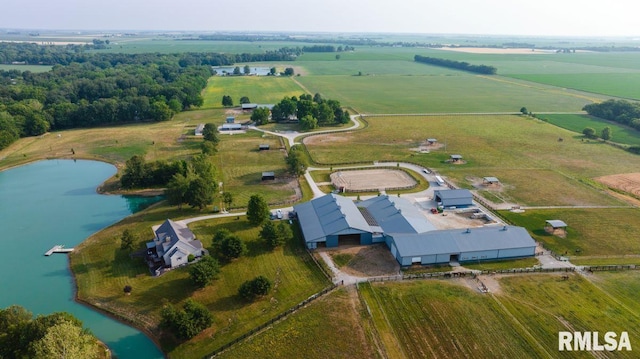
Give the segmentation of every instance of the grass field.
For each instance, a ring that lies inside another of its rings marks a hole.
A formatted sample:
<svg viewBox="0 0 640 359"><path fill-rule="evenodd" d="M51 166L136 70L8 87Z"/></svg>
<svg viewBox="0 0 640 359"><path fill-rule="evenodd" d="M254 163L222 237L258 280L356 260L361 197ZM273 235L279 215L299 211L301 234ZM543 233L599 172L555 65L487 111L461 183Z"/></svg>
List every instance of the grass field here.
<svg viewBox="0 0 640 359"><path fill-rule="evenodd" d="M252 76L228 77L215 76L209 79L207 87L202 94L205 101L202 109L211 108L222 107L221 103L223 95L227 95L231 96L236 106L240 106L239 101L241 97L246 96L254 103L271 104L277 103L285 97L298 96L304 92L290 77Z"/></svg>
<svg viewBox="0 0 640 359"><path fill-rule="evenodd" d="M461 73L452 75L412 76L389 75L377 76L302 76L296 79L312 92L320 92L324 97L336 99L362 113L390 114L403 113L491 112L517 112L523 105L534 111L578 111L585 105L592 102L588 96L578 95L552 87L520 82L496 76L479 76Z"/></svg>
<svg viewBox="0 0 640 359"><path fill-rule="evenodd" d="M618 143L630 145L640 145L640 131L612 122L586 115L560 114L545 114L537 116L548 122L555 125L581 134L584 128L589 127L594 128L599 135L604 127L610 127L612 135L611 141Z"/></svg>
<svg viewBox="0 0 640 359"><path fill-rule="evenodd" d="M435 280L411 282L359 285L360 293L369 309L380 337L390 357L468 357L481 358L514 357L543 358L548 357L571 358L591 357L589 352L558 352L558 331L570 331L629 332L632 344L639 338L640 328L637 324L640 308L634 296L639 284L637 272L602 274L602 282L595 285L578 275L571 275L569 280L563 280L558 275L506 276L498 279L501 290L491 295L482 294L454 283ZM635 357L634 351L616 353L615 357L630 358Z"/></svg>
<svg viewBox="0 0 640 359"><path fill-rule="evenodd" d="M251 358L255 357L284 358L294 358L302 355L306 358L375 358L377 353L372 352L373 348L370 342L371 333L366 332L366 323L355 310L346 289L340 289L324 297L301 309L283 321L274 325L269 329L253 337L222 354L219 358ZM359 307L359 311L364 310Z"/></svg>
<svg viewBox="0 0 640 359"><path fill-rule="evenodd" d="M124 317L132 319L135 323L156 333L161 304L167 301L177 305L189 297L206 305L213 313L215 320L213 326L191 340L178 346L167 340L163 341L163 349L173 358L189 358L200 357L281 313L330 284L305 251L299 237L271 252L258 237L259 227L251 227L245 219L211 220L193 223L190 227L206 248L210 248L213 233L221 228L225 228L244 239L249 253L239 259L222 265L220 276L213 284L202 290L196 290L190 281L186 268L173 270L158 278L152 278L141 259L130 259L126 253L119 249L119 238L124 228L131 228L139 237L138 248L152 238L151 226L162 222L167 217L177 219L183 216L192 216L196 213L187 209L182 212L161 207L157 207L128 218L117 224L102 231L81 244L71 257L71 266L77 278L80 298ZM274 281L274 287L268 297L253 303L246 303L236 293L241 283L254 277L259 273ZM124 296L121 289L126 285L130 285L134 288L131 296Z"/></svg>
<svg viewBox="0 0 640 359"><path fill-rule="evenodd" d="M376 284L360 284L359 291L369 309L380 337L389 356L393 358L415 358L426 357L449 358L472 357L476 358L521 357L525 353L530 357L539 357L540 353L530 340L521 334L518 327L506 319L497 303L482 294L474 293L471 289L442 281L434 280L412 282Z"/></svg>
<svg viewBox="0 0 640 359"><path fill-rule="evenodd" d="M637 239L636 233L640 230L640 210L634 208L622 209L562 209L528 210L523 213L514 213L506 211L500 211L502 215L515 224L527 228L534 238L543 243L548 248L559 254L567 253L572 260L575 255L578 259L583 256L587 257L634 255L640 254L640 243ZM562 238L548 234L544 231L545 221L552 219L561 219L568 225L566 238ZM607 257L607 262L613 264L619 263L616 257ZM581 260L581 264L589 264L588 259ZM597 264L605 264L601 261Z"/></svg>
<svg viewBox="0 0 640 359"><path fill-rule="evenodd" d="M28 71L35 73L51 71L52 66L38 65L18 65L4 64L0 64L0 70L8 71L11 70Z"/></svg>
<svg viewBox="0 0 640 359"><path fill-rule="evenodd" d="M590 73L588 74L557 74L549 75L545 74L517 75L509 75L512 77L529 81L546 84L563 88L567 88L618 97L637 100L640 99L640 73Z"/></svg>

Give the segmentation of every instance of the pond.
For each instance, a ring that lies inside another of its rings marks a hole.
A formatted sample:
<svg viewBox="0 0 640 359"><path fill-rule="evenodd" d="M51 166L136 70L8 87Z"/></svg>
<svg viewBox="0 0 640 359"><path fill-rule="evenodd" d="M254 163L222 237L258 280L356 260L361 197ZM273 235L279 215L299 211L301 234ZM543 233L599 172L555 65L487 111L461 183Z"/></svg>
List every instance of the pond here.
<svg viewBox="0 0 640 359"><path fill-rule="evenodd" d="M127 197L116 195L100 195L96 193L97 186L116 172L115 167L102 162L79 160L46 160L0 172L0 224L3 234L0 238L0 267L1 309L16 304L22 306L37 315L63 311L71 313L82 321L97 337L108 345L114 355L121 359L130 358L163 358L161 351L140 331L118 322L74 301L73 279L69 270L67 254L55 254L45 257L44 253L55 245L61 244L69 248L76 246L89 236L158 200L157 198Z"/></svg>

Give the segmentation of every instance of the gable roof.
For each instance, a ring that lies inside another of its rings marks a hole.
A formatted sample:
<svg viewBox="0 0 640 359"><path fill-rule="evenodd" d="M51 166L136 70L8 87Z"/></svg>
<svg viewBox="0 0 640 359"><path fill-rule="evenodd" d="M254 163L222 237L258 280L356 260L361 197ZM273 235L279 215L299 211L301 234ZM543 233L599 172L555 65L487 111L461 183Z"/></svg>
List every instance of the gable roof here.
<svg viewBox="0 0 640 359"><path fill-rule="evenodd" d="M465 189L450 189L448 190L435 190L433 195L438 197L442 200L450 200L468 198L472 198L473 196L469 190Z"/></svg>
<svg viewBox="0 0 640 359"><path fill-rule="evenodd" d="M536 247L536 243L523 227L509 226L491 226L468 229L439 230L420 234L405 234L393 235L394 242L400 256L404 257L443 254L455 254L469 252Z"/></svg>
<svg viewBox="0 0 640 359"><path fill-rule="evenodd" d="M414 205L404 198L395 197L391 197L387 195L382 195L368 199L357 204L358 207L364 207L384 233L420 233L430 231L436 229Z"/></svg>
<svg viewBox="0 0 640 359"><path fill-rule="evenodd" d="M333 235L362 233L371 232L373 231L352 200L335 194L329 194L293 207L296 212L301 225L304 237L306 242L313 242L325 240L326 236Z"/></svg>
<svg viewBox="0 0 640 359"><path fill-rule="evenodd" d="M567 227L567 224L561 220L546 220L546 223L553 227L554 228L560 228Z"/></svg>
<svg viewBox="0 0 640 359"><path fill-rule="evenodd" d="M195 239L195 235L185 225L177 223L169 219L168 219L154 231L158 240L162 242L166 241L168 236L170 242L174 242L180 240L188 242Z"/></svg>

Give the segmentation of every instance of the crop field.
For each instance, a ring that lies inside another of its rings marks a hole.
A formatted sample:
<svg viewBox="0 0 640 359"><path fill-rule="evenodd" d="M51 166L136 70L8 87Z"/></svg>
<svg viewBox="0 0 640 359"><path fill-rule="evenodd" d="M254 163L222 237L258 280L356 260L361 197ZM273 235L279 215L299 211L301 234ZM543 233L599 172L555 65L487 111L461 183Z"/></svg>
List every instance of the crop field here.
<svg viewBox="0 0 640 359"><path fill-rule="evenodd" d="M499 280L503 294L498 294L494 297L501 303L504 311L509 312L506 316L520 323L531 337L535 338L539 348L552 357L591 357L591 353L579 352L558 352L558 331L596 331L603 333L610 331L618 333L624 331L628 332L632 347L640 337L640 328L638 324L640 309L637 302L621 304L619 293L613 292L613 296L607 289L599 288L579 275L575 274L563 281L559 276L549 275L539 275L504 277ZM638 356L634 351L621 351L615 353L615 358L633 358ZM638 285L636 280L634 287Z"/></svg>
<svg viewBox="0 0 640 359"><path fill-rule="evenodd" d="M608 209L551 209L527 210L522 213L515 213L501 210L500 214L516 225L526 227L535 239L543 243L548 248L559 254L567 254L571 260L580 258L581 264L589 264L589 258L600 259L596 264L603 264L602 259L608 259L608 263L618 263L617 259L626 255L635 255L640 254L640 243L637 239L637 234L640 229L640 210L636 208L612 208ZM568 225L566 238L550 235L544 231L545 221L552 219L561 219ZM634 263L640 263L640 259L636 258Z"/></svg>
<svg viewBox="0 0 640 359"><path fill-rule="evenodd" d="M18 65L4 64L0 64L0 70L8 71L11 70L18 70L22 72L27 71L34 73L42 72L46 72L51 70L52 66L38 65Z"/></svg>
<svg viewBox="0 0 640 359"><path fill-rule="evenodd" d="M433 280L412 282L359 285L359 291L370 311L377 330L389 356L393 358L422 358L426 357L449 358L472 357L476 358L521 357L525 352L530 357L541 356L538 350L513 322L508 320L497 303L486 296L473 291L469 288L442 281Z"/></svg>
<svg viewBox="0 0 640 359"><path fill-rule="evenodd" d="M440 116L368 117L369 126L365 129L344 134L315 135L305 141L312 156L317 162L328 164L354 159L365 161L385 160L398 161L406 160L419 163L438 170L445 175L456 177L456 171L479 170L476 175L487 176L496 169L549 169L562 172L570 178L583 179L609 174L634 172L640 165L640 157L603 143L581 141L582 136L539 120L518 116L503 115L499 116L486 115L468 116L464 115L456 116ZM427 138L437 138L440 144L446 143L446 147L426 153L418 153L413 150ZM445 163L450 154L461 154L467 164L455 165Z"/></svg>
<svg viewBox="0 0 640 359"><path fill-rule="evenodd" d="M618 143L630 145L640 145L640 131L612 122L586 115L570 114L544 114L537 116L548 122L555 125L581 134L583 129L587 127L593 128L599 134L604 127L610 127L612 135L611 141Z"/></svg>
<svg viewBox="0 0 640 359"><path fill-rule="evenodd" d="M511 77L556 86L562 88L569 88L583 91L636 100L640 99L640 73L601 73L595 74L558 74L550 75L542 74L520 75L510 75Z"/></svg>
<svg viewBox="0 0 640 359"><path fill-rule="evenodd" d="M124 227L133 230L140 240L136 248L142 248L143 243L152 239L151 225L160 223L169 216L177 220L182 216L193 216L196 212L188 210L168 212L165 207L158 207L133 216L103 231L84 242L73 254L71 261L80 286L80 297L99 306L107 306L116 313L131 318L140 325L153 330L158 323L161 305L168 297L174 305L191 298L206 305L213 313L215 321L212 327L191 340L177 347L166 342L164 348L173 358L189 358L200 357L270 319L322 289L329 284L317 266L312 262L298 237L272 252L258 237L259 227L251 227L245 219L237 220L232 218L192 223L190 227L206 248L210 248L213 234L219 229L226 228L244 240L249 253L231 263L222 263L220 276L212 285L197 291L189 279L187 269L172 270L159 278L152 278L141 259L130 259L127 253L119 249L119 239ZM255 277L258 272L275 282L269 297L252 303L246 303L236 294L240 283ZM124 285L131 285L134 289L130 296L121 295Z"/></svg>
<svg viewBox="0 0 640 359"><path fill-rule="evenodd" d="M460 73L453 75L400 76L396 75L370 76L302 76L296 79L312 92L320 92L324 97L337 99L363 113L385 114L408 113L492 112L518 112L523 105L535 111L578 111L593 101L588 96L578 95L552 87L514 81L497 76L480 76Z"/></svg>
<svg viewBox="0 0 640 359"><path fill-rule="evenodd" d="M372 347L368 340L371 334L363 332L365 324L353 306L346 289L339 289L301 309L283 321L275 324L269 329L253 337L223 353L219 358L247 358L258 357L281 358L294 358L302 355L306 358L372 358L376 357L372 352ZM358 310L363 311L358 302Z"/></svg>
<svg viewBox="0 0 640 359"><path fill-rule="evenodd" d="M251 195L260 194L270 203L275 203L293 199L297 199L298 184L295 178L289 178L287 172L284 149L280 149L282 143L278 137L266 135L255 131L249 131L248 133L239 135L220 135L221 141L218 146L218 153L214 159L215 164L221 171L220 180L223 184L224 191L232 193L234 199L232 207L245 207ZM276 181L261 181L261 175L263 171L274 171L276 176ZM270 151L258 151L259 144L270 144Z"/></svg>
<svg viewBox="0 0 640 359"><path fill-rule="evenodd" d="M202 108L222 107L221 103L223 95L227 95L231 96L236 106L240 105L239 101L241 97L246 96L254 103L270 103L274 104L280 101L284 96L298 96L305 92L292 79L287 77L255 76L227 77L215 76L209 79L207 88L203 91L202 95L205 101Z"/></svg>

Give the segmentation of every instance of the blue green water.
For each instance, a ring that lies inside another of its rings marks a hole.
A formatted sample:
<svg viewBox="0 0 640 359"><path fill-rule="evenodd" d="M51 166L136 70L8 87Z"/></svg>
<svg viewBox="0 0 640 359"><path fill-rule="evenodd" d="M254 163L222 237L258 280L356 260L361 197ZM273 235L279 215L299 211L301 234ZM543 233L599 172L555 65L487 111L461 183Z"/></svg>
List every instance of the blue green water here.
<svg viewBox="0 0 640 359"><path fill-rule="evenodd" d="M145 199L96 194L96 187L116 172L115 166L100 162L79 160L47 160L0 172L0 305L0 309L17 303L35 314L47 314L60 311L66 311L78 317L97 337L108 345L114 355L121 359L131 358L142 359L164 357L158 348L142 333L77 303L73 299L73 282L68 266L68 259L66 254L54 254L45 258L44 253L56 244L62 244L69 248L75 246L94 233L118 221L144 206Z"/></svg>

